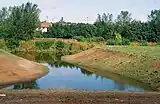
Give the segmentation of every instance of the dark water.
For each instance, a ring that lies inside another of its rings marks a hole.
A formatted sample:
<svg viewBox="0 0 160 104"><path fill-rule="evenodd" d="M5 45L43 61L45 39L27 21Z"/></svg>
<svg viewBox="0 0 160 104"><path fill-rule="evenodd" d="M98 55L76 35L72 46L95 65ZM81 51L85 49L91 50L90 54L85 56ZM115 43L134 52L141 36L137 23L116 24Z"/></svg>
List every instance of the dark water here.
<svg viewBox="0 0 160 104"><path fill-rule="evenodd" d="M90 72L84 69L82 69L73 65L60 61L60 57L55 57L55 55L49 54L35 54L31 53L33 54L19 54L19 56L22 56L27 59L34 61L40 62L45 65L48 66L49 70L49 74L37 80L31 82L14 85L7 87L7 89L76 89L95 90L111 90L130 91L146 91L151 89L146 85L137 81L122 77L118 75L113 74L108 72Z"/></svg>

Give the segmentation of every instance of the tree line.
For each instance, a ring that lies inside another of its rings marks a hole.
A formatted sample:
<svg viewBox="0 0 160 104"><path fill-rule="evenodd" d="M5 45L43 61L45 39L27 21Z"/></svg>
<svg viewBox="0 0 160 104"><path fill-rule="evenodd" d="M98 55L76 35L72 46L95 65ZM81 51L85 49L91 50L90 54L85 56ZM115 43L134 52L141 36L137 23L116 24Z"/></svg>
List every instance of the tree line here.
<svg viewBox="0 0 160 104"><path fill-rule="evenodd" d="M102 15L98 14L97 18L93 24L77 23L65 22L62 17L59 22L53 23L52 22L52 27L50 27L48 32L43 34L35 34L37 33L36 29L40 26L40 21L39 17L40 11L37 4L33 4L29 2L26 3L19 6L8 7L4 7L0 9L0 38L3 38L6 42L7 45L12 48L13 45L18 46L20 41L24 39L24 41L33 39L33 38L38 36L46 38L74 38L78 39L85 38L89 38L98 37L98 39L103 40L114 40L115 38L120 41L122 40L126 40L132 42L132 41L145 42L160 42L160 10L152 10L150 14L148 16L148 20L145 22L140 21L133 19L131 14L127 11L121 11L119 15L118 15L116 19L113 19L113 15L108 13L108 14L103 13Z"/></svg>
<svg viewBox="0 0 160 104"><path fill-rule="evenodd" d="M113 15L108 13L108 14L103 13L102 15L98 14L96 21L95 20L94 24L76 23L72 23L63 21L63 18L58 22L52 24L52 27L50 27L48 33L44 34L43 35L42 33L43 37L52 38L74 38L75 36L86 37L84 38L97 37L102 37L107 40L109 39L113 39L115 38L117 34L121 35L123 39L128 39L129 41L148 42L159 42L160 40L160 10L152 10L150 14L148 16L148 21L144 22L133 19L131 15L132 14L127 11L121 11L119 15L118 15L116 19L113 19Z"/></svg>

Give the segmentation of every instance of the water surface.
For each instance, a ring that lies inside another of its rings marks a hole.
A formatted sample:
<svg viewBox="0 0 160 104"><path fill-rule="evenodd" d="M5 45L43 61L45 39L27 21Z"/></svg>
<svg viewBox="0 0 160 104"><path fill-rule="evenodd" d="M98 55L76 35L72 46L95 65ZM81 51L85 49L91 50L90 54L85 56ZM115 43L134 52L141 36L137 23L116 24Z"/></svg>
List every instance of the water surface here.
<svg viewBox="0 0 160 104"><path fill-rule="evenodd" d="M25 58L30 60L39 62L46 65L49 69L49 73L45 76L41 78L31 82L26 83L22 83L15 85L13 85L6 88L9 89L71 89L90 90L110 90L129 91L146 91L150 89L148 86L140 82L127 78L111 73L104 71L106 72L101 71L97 72L91 72L73 65L60 61L60 56L56 57L56 55L48 54L31 54L25 53L25 55L23 54L19 54L19 56L21 56Z"/></svg>

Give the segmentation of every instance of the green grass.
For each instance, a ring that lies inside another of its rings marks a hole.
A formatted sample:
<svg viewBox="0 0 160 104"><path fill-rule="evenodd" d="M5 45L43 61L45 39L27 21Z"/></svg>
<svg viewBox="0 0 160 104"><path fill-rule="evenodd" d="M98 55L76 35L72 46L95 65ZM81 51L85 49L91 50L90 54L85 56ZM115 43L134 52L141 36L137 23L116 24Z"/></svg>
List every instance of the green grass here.
<svg viewBox="0 0 160 104"><path fill-rule="evenodd" d="M131 77L137 80L139 80L145 83L148 83L153 88L160 90L160 66L159 68L158 64L160 64L160 47L158 46L107 46L103 48L118 52L127 53L129 55L134 57L134 60L133 60L129 63L121 68L121 70L117 72L119 74L124 76ZM159 62L157 63L157 67L152 67L152 66L154 62Z"/></svg>

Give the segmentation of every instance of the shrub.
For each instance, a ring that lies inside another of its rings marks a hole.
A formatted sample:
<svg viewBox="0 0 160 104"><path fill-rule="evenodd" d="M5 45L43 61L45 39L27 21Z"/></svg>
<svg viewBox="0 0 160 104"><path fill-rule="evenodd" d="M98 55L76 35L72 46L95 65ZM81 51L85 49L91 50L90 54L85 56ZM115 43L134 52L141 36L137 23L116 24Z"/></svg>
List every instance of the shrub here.
<svg viewBox="0 0 160 104"><path fill-rule="evenodd" d="M59 52L60 51L64 57L64 55L69 55L71 50L70 51L71 43L65 43L63 48L61 49L63 50L56 50Z"/></svg>
<svg viewBox="0 0 160 104"><path fill-rule="evenodd" d="M147 42L142 42L141 41L140 46L148 46Z"/></svg>
<svg viewBox="0 0 160 104"><path fill-rule="evenodd" d="M157 42L157 45L160 46L160 42Z"/></svg>
<svg viewBox="0 0 160 104"><path fill-rule="evenodd" d="M20 43L20 40L12 38L11 39L7 39L6 42L6 44L7 48L12 49L14 49L18 47Z"/></svg>
<svg viewBox="0 0 160 104"><path fill-rule="evenodd" d="M106 40L102 37L94 37L90 39L92 40L90 41L97 42L104 42Z"/></svg>
<svg viewBox="0 0 160 104"><path fill-rule="evenodd" d="M156 46L158 44L155 42L147 42L147 45L150 46Z"/></svg>
<svg viewBox="0 0 160 104"><path fill-rule="evenodd" d="M130 42L130 45L133 46L140 46L140 43L138 42Z"/></svg>
<svg viewBox="0 0 160 104"><path fill-rule="evenodd" d="M78 40L76 41L84 42L86 39L82 36L75 36L72 38Z"/></svg>
<svg viewBox="0 0 160 104"><path fill-rule="evenodd" d="M121 34L117 33L114 35L116 35L115 40L116 44L115 42L115 45L121 45L122 41L122 37Z"/></svg>
<svg viewBox="0 0 160 104"><path fill-rule="evenodd" d="M115 36L116 34L115 39L111 39L107 40L107 45L122 45L123 39L121 35L122 34L116 33ZM125 39L123 44L127 44L125 42Z"/></svg>
<svg viewBox="0 0 160 104"><path fill-rule="evenodd" d="M36 32L32 35L37 38L42 38L43 37L40 32Z"/></svg>
<svg viewBox="0 0 160 104"><path fill-rule="evenodd" d="M107 45L116 45L117 42L113 39L109 39L108 41L107 39Z"/></svg>
<svg viewBox="0 0 160 104"><path fill-rule="evenodd" d="M0 39L0 49L8 50L7 49L6 42L2 39Z"/></svg>
<svg viewBox="0 0 160 104"><path fill-rule="evenodd" d="M129 45L130 44L130 40L128 39L123 38L122 41L121 45Z"/></svg>
<svg viewBox="0 0 160 104"><path fill-rule="evenodd" d="M89 43L78 42L74 43L71 43L71 45L70 50L72 54L78 53L79 52L84 51L88 49L92 48L96 45Z"/></svg>
<svg viewBox="0 0 160 104"><path fill-rule="evenodd" d="M49 49L54 43L56 41L52 40L38 40L40 41L36 41L35 44L38 49L43 50Z"/></svg>
<svg viewBox="0 0 160 104"><path fill-rule="evenodd" d="M36 49L35 42L33 41L21 41L19 47L19 51L24 51L28 52L32 51L36 51Z"/></svg>
<svg viewBox="0 0 160 104"><path fill-rule="evenodd" d="M62 41L56 41L55 46L57 50L60 50L64 48L66 43Z"/></svg>

